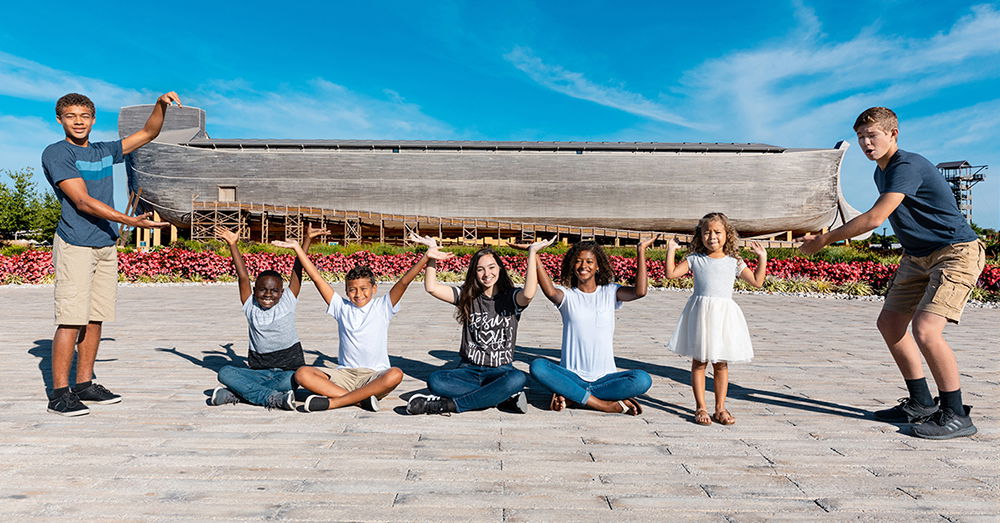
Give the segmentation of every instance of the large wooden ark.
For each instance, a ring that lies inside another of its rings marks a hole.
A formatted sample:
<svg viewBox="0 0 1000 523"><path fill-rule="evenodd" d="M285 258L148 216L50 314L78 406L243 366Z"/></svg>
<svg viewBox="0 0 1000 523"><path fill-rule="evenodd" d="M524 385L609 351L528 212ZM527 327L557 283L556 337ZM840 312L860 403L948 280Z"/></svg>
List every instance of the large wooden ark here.
<svg viewBox="0 0 1000 523"><path fill-rule="evenodd" d="M620 228L624 229L690 232L702 215L714 211L726 212L744 235L816 231L843 223L858 214L841 196L840 164L847 147L844 141L829 149L797 149L750 143L540 142L336 140L212 139L205 131L206 114L202 109L170 107L161 137L130 155L127 164L131 189L141 188L143 204L179 226L187 227L194 198L460 218L486 218L520 222ZM119 131L123 136L142 127L152 106L123 107L119 117Z"/></svg>

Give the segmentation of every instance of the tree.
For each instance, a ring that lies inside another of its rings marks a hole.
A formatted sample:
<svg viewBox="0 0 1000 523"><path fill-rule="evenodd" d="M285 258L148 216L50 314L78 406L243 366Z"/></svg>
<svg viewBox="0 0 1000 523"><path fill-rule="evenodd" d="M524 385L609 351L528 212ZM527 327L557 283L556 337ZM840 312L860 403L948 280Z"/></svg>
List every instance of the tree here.
<svg viewBox="0 0 1000 523"><path fill-rule="evenodd" d="M29 167L18 170L3 170L2 172L12 182L9 186L0 179L0 236L9 238L19 234L31 239L43 241L52 238L61 212L61 207L55 195L49 191L39 192L33 179L33 170Z"/></svg>

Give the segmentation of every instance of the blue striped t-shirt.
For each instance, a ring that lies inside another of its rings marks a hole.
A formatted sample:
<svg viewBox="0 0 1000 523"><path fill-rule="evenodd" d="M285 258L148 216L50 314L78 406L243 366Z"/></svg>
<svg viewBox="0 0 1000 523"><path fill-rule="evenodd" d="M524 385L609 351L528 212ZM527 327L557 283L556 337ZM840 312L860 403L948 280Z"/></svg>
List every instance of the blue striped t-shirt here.
<svg viewBox="0 0 1000 523"><path fill-rule="evenodd" d="M108 205L113 207L113 165L123 162L122 145L120 140L111 142L90 142L87 147L80 147L66 140L62 140L47 147L42 154L43 170L61 205L61 216L55 233L69 244L90 247L106 247L114 244L118 236L116 229L110 221L78 211L59 187L60 182L73 178L83 178L90 196Z"/></svg>

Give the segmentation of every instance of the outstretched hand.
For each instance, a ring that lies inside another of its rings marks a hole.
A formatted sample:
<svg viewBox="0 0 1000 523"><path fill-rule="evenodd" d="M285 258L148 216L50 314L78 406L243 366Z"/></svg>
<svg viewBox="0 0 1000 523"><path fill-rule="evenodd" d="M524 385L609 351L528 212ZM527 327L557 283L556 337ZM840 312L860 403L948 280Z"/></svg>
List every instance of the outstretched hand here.
<svg viewBox="0 0 1000 523"><path fill-rule="evenodd" d="M428 236L422 236L412 232L409 238L411 242L427 246L429 250L438 247L436 240L432 237Z"/></svg>
<svg viewBox="0 0 1000 523"><path fill-rule="evenodd" d="M679 248L680 248L680 244L677 242L675 238L671 238L667 243L668 252L669 251L673 251Z"/></svg>
<svg viewBox="0 0 1000 523"><path fill-rule="evenodd" d="M289 240L283 241L279 240L275 240L270 243L275 246L295 250L295 248L299 246L299 243L293 240Z"/></svg>
<svg viewBox="0 0 1000 523"><path fill-rule="evenodd" d="M802 242L800 246L798 247L799 251L806 255L811 255L816 253L824 247L825 247L825 243L820 235L807 234L796 240Z"/></svg>
<svg viewBox="0 0 1000 523"><path fill-rule="evenodd" d="M218 225L216 225L214 229L215 234L226 242L227 244L234 245L238 242L238 234L235 232Z"/></svg>
<svg viewBox="0 0 1000 523"><path fill-rule="evenodd" d="M144 228L162 228L171 225L167 222L155 221L149 219L153 212L147 212L145 213L134 217L134 220L132 224L133 227Z"/></svg>
<svg viewBox="0 0 1000 523"><path fill-rule="evenodd" d="M758 256L758 258L766 257L767 255L766 249L757 241L753 241L750 245L752 252Z"/></svg>
<svg viewBox="0 0 1000 523"><path fill-rule="evenodd" d="M650 239L644 240L639 243L638 247L640 250L644 250L650 247L653 243L661 238L662 234L657 234L656 236Z"/></svg>
<svg viewBox="0 0 1000 523"><path fill-rule="evenodd" d="M314 227L310 225L307 231L307 238L311 240L321 236L327 236L329 233L328 229L321 227Z"/></svg>
<svg viewBox="0 0 1000 523"><path fill-rule="evenodd" d="M434 247L429 247L425 254L429 259L441 261L442 260L446 260L451 258L455 255L450 252L441 251L439 247L433 246Z"/></svg>
<svg viewBox="0 0 1000 523"><path fill-rule="evenodd" d="M552 245L557 240L558 236L554 236L546 240L539 240L527 246L527 250L531 253L536 253Z"/></svg>

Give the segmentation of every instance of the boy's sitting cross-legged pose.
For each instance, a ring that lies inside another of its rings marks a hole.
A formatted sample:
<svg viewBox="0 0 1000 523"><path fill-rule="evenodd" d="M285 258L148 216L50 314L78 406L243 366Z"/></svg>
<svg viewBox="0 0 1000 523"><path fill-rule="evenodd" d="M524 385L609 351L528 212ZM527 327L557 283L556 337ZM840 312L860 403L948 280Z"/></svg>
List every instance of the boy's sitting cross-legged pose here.
<svg viewBox="0 0 1000 523"><path fill-rule="evenodd" d="M301 286L302 265L297 261L293 266L287 292L283 288L283 281L280 274L274 271L261 271L251 288L249 274L237 245L238 234L217 226L216 232L229 246L239 283L240 299L247 319L250 343L246 367L229 365L219 370L218 379L224 386L215 388L208 404L217 405L236 403L241 400L256 405L287 410L294 410L295 371L305 365L303 352L295 326L295 311ZM324 229L309 228L305 241L306 250L314 237L325 233Z"/></svg>
<svg viewBox="0 0 1000 523"><path fill-rule="evenodd" d="M322 296L329 306L327 312L337 320L339 337L338 369L322 369L314 367L302 367L295 374L296 383L316 394L306 398L305 411L318 411L358 404L369 410L378 411L378 401L398 386L404 376L401 369L390 366L387 349L388 325L399 309L398 304L408 286L427 263L429 254L424 254L393 286L387 294L377 297L377 286L373 272L366 266L356 266L345 277L346 298L339 296L323 278L306 254L305 249L296 242L274 241L274 245L295 250L298 259Z"/></svg>

